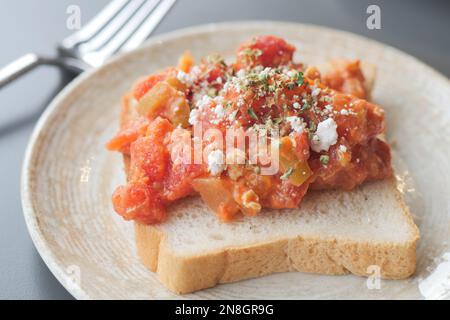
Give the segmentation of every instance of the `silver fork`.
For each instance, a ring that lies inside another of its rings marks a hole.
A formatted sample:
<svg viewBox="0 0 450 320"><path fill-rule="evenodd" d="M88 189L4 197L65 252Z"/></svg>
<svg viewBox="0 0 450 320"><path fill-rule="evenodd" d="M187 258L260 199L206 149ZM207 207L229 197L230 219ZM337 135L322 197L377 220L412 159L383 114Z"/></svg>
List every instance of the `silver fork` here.
<svg viewBox="0 0 450 320"><path fill-rule="evenodd" d="M46 57L33 53L27 54L9 64L0 70L0 88L40 65L52 65L66 68L77 73L82 72L91 68L100 66L113 55L119 52L128 51L139 46L154 30L177 0L113 0L84 27L61 42L58 46L58 57Z"/></svg>

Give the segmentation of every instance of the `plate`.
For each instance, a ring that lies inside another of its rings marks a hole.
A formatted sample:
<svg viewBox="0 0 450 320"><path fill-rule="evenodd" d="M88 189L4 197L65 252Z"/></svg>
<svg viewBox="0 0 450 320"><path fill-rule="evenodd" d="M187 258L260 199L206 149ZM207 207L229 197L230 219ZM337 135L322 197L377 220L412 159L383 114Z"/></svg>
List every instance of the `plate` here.
<svg viewBox="0 0 450 320"><path fill-rule="evenodd" d="M353 34L311 25L260 21L231 23L195 27L152 38L144 47L116 58L99 69L81 75L58 95L40 118L29 143L24 162L22 178L22 201L27 226L38 251L52 272L71 294L78 299L211 299L215 298L308 299L397 299L450 298L450 200L448 191L450 187L450 84L448 79L414 58L391 47ZM114 187L125 180L120 154L106 151L104 144L118 129L119 103L121 96L138 77L175 63L182 52L188 48L198 58L215 51L231 59L238 44L258 34L274 34L285 38L298 48L294 59L316 64L335 58L358 58L376 65L378 72L373 95L374 101L384 107L387 115L388 139L393 145L396 171L401 179L400 185L421 232L421 239L418 246L417 272L410 279L393 281L383 280L374 286L365 278L354 276L325 276L301 273L282 273L220 286L183 296L172 293L159 283L154 274L148 271L140 264L135 251L132 223L125 222L113 212L110 199Z"/></svg>

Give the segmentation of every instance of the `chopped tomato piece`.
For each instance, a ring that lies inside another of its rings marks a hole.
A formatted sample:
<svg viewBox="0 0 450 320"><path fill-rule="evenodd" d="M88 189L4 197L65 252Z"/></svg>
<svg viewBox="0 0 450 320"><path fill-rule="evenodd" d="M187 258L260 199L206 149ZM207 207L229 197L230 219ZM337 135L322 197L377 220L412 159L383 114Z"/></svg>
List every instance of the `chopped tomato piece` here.
<svg viewBox="0 0 450 320"><path fill-rule="evenodd" d="M150 125L148 129L148 135L141 137L132 144L130 149L131 157L130 166L131 178L134 179L139 178L143 175L149 178L153 182L157 182L163 180L167 171L167 165L169 158L169 153L164 143L164 139L167 133L173 130L173 126L166 120L161 118L156 118Z"/></svg>
<svg viewBox="0 0 450 320"><path fill-rule="evenodd" d="M187 51L183 53L178 62L178 69L186 73L188 73L194 64L194 59L192 55L189 51Z"/></svg>
<svg viewBox="0 0 450 320"><path fill-rule="evenodd" d="M166 211L162 203L153 189L147 184L140 182L118 187L115 191L112 199L115 211L121 215L125 220L135 220L144 224L152 224L159 223L165 220L166 216Z"/></svg>
<svg viewBox="0 0 450 320"><path fill-rule="evenodd" d="M309 142L308 135L306 132L302 132L304 133L294 135L295 146L294 151L296 156L298 160L302 162L308 160L310 156L310 146Z"/></svg>
<svg viewBox="0 0 450 320"><path fill-rule="evenodd" d="M172 201L188 196L194 192L194 188L192 187L193 179L205 173L205 169L202 165L198 164L181 164L172 164L172 166L169 170L165 180L164 187L163 196L166 201Z"/></svg>
<svg viewBox="0 0 450 320"><path fill-rule="evenodd" d="M164 70L151 75L137 82L134 86L133 90L133 94L134 98L138 101L151 89L158 83L164 81L168 82L175 88L180 90L184 90L184 86L177 80L177 70L172 67Z"/></svg>
<svg viewBox="0 0 450 320"><path fill-rule="evenodd" d="M368 180L383 179L392 175L390 148L378 137L385 131L384 112L379 106L363 99L370 94L359 61L337 61L323 74L315 67L309 67L293 62L294 47L282 39L274 36L259 36L239 46L235 63L227 64L223 58L214 54L203 58L195 67L192 55L187 51L181 56L178 65L153 74L138 82L124 98L121 130L106 146L111 150L117 150L130 157L127 186L118 187L113 196L114 209L126 219L152 224L164 221L166 215L165 208L174 202L197 192L222 221L229 221L235 218L238 212L251 216L256 215L264 208L294 208L298 206L309 189L351 189ZM272 157L276 153L279 157L276 166ZM279 145L279 154L271 148Z"/></svg>
<svg viewBox="0 0 450 320"><path fill-rule="evenodd" d="M129 154L130 147L131 143L135 141L141 136L145 135L148 128L149 122L141 118L131 123L126 125L119 133L106 144L106 147L110 150L120 151L126 154Z"/></svg>
<svg viewBox="0 0 450 320"><path fill-rule="evenodd" d="M292 61L292 59L295 48L284 40L278 37L272 36L259 36L249 42L243 44L238 48L237 59L235 66L236 69L240 69L260 65L264 67L275 67L281 65L287 64Z"/></svg>
<svg viewBox="0 0 450 320"><path fill-rule="evenodd" d="M365 78L363 74L361 69L359 60L336 60L332 61L330 70L322 75L322 81L331 88L341 92L351 94L359 98L365 99L368 95L365 83Z"/></svg>
<svg viewBox="0 0 450 320"><path fill-rule="evenodd" d="M135 99L139 101L154 85L166 79L166 73L156 73L158 74L154 74L150 75L147 79L142 80L135 85L133 95Z"/></svg>
<svg viewBox="0 0 450 320"><path fill-rule="evenodd" d="M239 206L235 201L233 197L232 190L232 186L225 180L218 178L199 178L192 181L192 184L195 190L200 193L202 199L213 211L218 212L220 217L225 221L229 221L232 216L239 211Z"/></svg>
<svg viewBox="0 0 450 320"><path fill-rule="evenodd" d="M188 103L185 96L166 82L158 82L155 86L142 97L137 106L138 113L150 119L156 118L158 115L168 119L175 125L181 124L183 126L187 126L190 110Z"/></svg>

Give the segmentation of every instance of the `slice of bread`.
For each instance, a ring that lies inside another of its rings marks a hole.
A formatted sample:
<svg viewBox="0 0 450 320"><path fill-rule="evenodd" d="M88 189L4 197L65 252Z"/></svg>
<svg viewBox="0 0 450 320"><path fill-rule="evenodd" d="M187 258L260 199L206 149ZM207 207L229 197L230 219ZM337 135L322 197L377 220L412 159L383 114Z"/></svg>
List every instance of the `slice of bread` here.
<svg viewBox="0 0 450 320"><path fill-rule="evenodd" d="M198 197L187 198L170 208L168 221L158 226L135 224L137 249L142 262L152 271L157 273L161 282L171 290L180 293L187 293L223 283L261 276L277 272L298 271L335 275L349 273L365 276L374 271L367 268L373 265L379 266L382 278L391 279L407 278L415 271L416 257L416 242L420 236L393 180L368 183L353 191L324 191L308 193L299 209L265 210L256 217L247 217L231 223L221 223Z"/></svg>
<svg viewBox="0 0 450 320"><path fill-rule="evenodd" d="M145 266L157 274L161 282L172 291L179 293L187 293L225 283L281 272L297 271L336 275L350 273L366 277L379 267L381 277L387 279L403 279L414 273L416 264L416 243L419 238L419 232L396 186L396 180L392 179L367 183L352 191L325 191L309 192L298 209L264 210L255 217L245 217L231 223L222 223L199 197L186 198L169 208L169 219L161 225L143 225L135 222L135 233L138 255ZM121 118L122 124L130 120L133 112L125 102ZM369 88L373 85L374 71L366 71ZM128 174L129 158L125 157L125 170Z"/></svg>

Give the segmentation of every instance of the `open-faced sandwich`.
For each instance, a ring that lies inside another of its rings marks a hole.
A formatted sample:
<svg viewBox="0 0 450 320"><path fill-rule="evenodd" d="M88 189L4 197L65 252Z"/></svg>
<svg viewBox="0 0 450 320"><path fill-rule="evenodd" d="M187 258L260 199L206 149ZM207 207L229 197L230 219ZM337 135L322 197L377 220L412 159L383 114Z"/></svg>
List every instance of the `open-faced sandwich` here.
<svg viewBox="0 0 450 320"><path fill-rule="evenodd" d="M359 61L337 60L320 67L307 66L293 61L294 47L282 39L272 36L258 36L238 48L235 60L228 64L218 55L206 56L197 65L189 53L182 54L177 67L170 67L139 80L123 98L120 132L106 145L111 150L120 151L124 155L127 183L115 190L112 200L116 212L127 220L134 220L138 253L143 263L158 275L163 284L175 292L186 293L224 283L278 272L299 271L327 274L354 274L364 276L378 272L382 278L398 279L410 276L415 270L415 254L418 231L397 189L391 165L390 146L382 139L385 129L384 110L368 100L375 75L373 67L363 68Z"/></svg>

